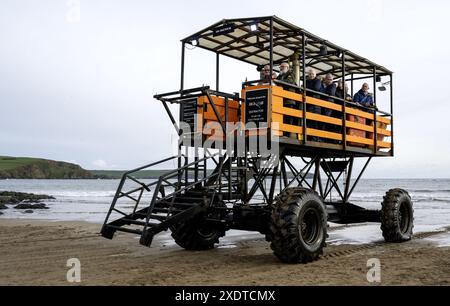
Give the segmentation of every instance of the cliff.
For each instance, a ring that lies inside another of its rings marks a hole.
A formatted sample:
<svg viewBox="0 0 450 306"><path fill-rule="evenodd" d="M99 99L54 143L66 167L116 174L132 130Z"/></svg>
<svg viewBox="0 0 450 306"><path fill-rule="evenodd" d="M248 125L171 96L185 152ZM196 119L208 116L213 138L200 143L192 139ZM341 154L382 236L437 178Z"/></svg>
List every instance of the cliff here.
<svg viewBox="0 0 450 306"><path fill-rule="evenodd" d="M89 179L96 178L92 173L82 168L78 165L70 163L43 159L31 158L0 156L0 179Z"/></svg>

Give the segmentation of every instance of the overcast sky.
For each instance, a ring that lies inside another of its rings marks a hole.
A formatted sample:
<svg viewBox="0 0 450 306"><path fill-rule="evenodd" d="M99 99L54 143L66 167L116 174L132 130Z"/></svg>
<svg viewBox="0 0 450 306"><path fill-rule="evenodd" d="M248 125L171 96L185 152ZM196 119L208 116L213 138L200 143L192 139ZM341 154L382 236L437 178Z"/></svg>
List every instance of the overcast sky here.
<svg viewBox="0 0 450 306"><path fill-rule="evenodd" d="M315 34L395 71L395 112L396 158L377 158L367 173L367 177L391 177L395 178L450 177L450 152L449 43L448 38L450 2L437 0L421 1L344 0L326 1L265 1L169 1L58 0L46 1L1 0L0 8L0 155L29 156L76 162L88 169L128 169L172 155L172 128L162 105L151 98L156 92L179 90L181 39L224 18L276 15ZM186 86L214 85L214 54L195 49L187 51ZM239 90L244 78L255 79L258 75L253 67L231 60L223 60L222 90L232 92Z"/></svg>

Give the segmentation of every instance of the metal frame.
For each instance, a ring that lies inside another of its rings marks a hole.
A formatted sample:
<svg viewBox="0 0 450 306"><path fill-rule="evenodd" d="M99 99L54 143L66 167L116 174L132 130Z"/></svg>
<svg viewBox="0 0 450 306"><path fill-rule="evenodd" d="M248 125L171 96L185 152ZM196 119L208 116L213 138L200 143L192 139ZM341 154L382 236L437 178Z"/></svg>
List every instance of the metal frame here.
<svg viewBox="0 0 450 306"><path fill-rule="evenodd" d="M129 171L123 175L102 229L102 236L111 239L117 230L141 235L141 244L150 246L154 235L181 221L201 215L204 221L228 229L232 228L258 231L265 233L268 229L268 217L276 200L277 182L280 191L293 186L301 186L314 190L321 196L328 208L329 220L338 223L354 223L372 221L379 221L379 212L366 210L350 203L350 198L373 156L393 156L394 151L393 110L393 73L387 69L274 16L223 20L182 40L180 90L154 96L163 106L179 136L182 133L168 104L182 105L187 99L206 96L225 135L233 132L228 130L229 100L242 101L238 94L220 93L220 55L231 57L250 64L261 65L251 60L252 56L267 61L272 71L276 63L290 59L274 49L278 46L283 46L294 53L300 51L302 82L306 85L306 70L308 66L316 67L321 73L340 73L342 79L351 82L351 93L354 94L354 81L373 78L374 99L377 103L376 88L377 76L390 76L390 113L377 112L392 118L392 151L381 155L376 148L377 139L376 110L374 116L374 148L372 152L349 150L346 144L346 105L368 110L354 103L333 97L334 101L343 107L343 146L313 145L307 140L306 115L306 95L311 94L324 95L300 86L296 86L276 81L278 85L287 86L303 94L303 143L280 142L279 161L267 169L260 167L261 156L246 155L241 157L213 154L205 148L202 159L196 153L192 162L182 151L182 142L178 143L178 154L167 159ZM216 91L207 86L189 89L184 88L186 44L191 44L193 39L198 40L197 46L216 53ZM147 184L133 177L133 173L177 159L177 169L164 174L155 182ZM214 29L228 23L234 23L244 34L238 37L230 33L222 34L229 40L223 44L213 34ZM134 203L132 211L127 213L117 207L118 199L129 199ZM223 97L225 102L224 122L211 96ZM241 42L255 36L258 42L256 51L250 52L245 49L250 44ZM358 173L353 166L356 157L366 157L367 161ZM326 45L330 51L326 56L318 56L320 45ZM139 186L127 191L123 191L126 181L131 181ZM123 217L109 223L112 212L118 213ZM151 200L140 207L146 193L151 193ZM252 32L246 28L253 24L258 24L257 31ZM219 45L211 49L203 41L214 42ZM304 165L300 167L292 159L299 157ZM344 189L337 183L345 174ZM243 82L242 88L260 81ZM326 63L331 69L321 69L320 63ZM230 54L231 51L240 51L242 56ZM259 54L268 50L269 57ZM356 173L356 178L352 185L352 176ZM128 226L142 226L140 230ZM334 198L327 200L331 194L335 194ZM214 169L207 169L212 164Z"/></svg>
<svg viewBox="0 0 450 306"><path fill-rule="evenodd" d="M247 18L225 19L181 40L182 44L182 82L181 91L183 89L185 54L185 44L192 44L192 40L197 40L197 46L216 53L216 90L219 91L220 71L219 55L224 55L247 63L254 64L248 61L248 53L244 48L251 45L255 48L255 44L242 44L243 40L255 37L260 40L261 46L256 46L259 51L254 51L252 55L267 51L263 43L268 43L269 56L266 61L274 72L274 46L283 45L295 44L295 48L291 48L293 55L296 50L301 49L302 75L303 84L306 84L306 67L313 67L320 71L317 75L323 75L328 73L341 74L341 78L351 82L351 95L354 96L354 81L366 79L373 79L374 99L375 105L377 105L377 85L376 77L389 76L391 82L389 113L377 110L374 112L386 116L390 116L393 122L393 95L392 86L393 72L350 51L312 34L275 16L264 16ZM214 28L234 22L236 28L247 34L240 36L234 36L229 33L223 35L232 40L222 44L213 35ZM355 103L334 97L326 97L327 99L331 98L337 103L343 104L343 123L342 127L343 143L342 151L347 151L346 132L346 121L345 106L350 106L365 110L371 110ZM365 153L366 156L394 156L394 131L392 123L391 136L392 149L388 155L378 151L377 144L377 131L376 116L374 116L374 145L371 153ZM306 110L303 106L303 143L305 146L307 141L306 116ZM335 62L336 64L330 70L323 70L313 65L326 62ZM201 39L208 40L213 40L220 46L213 48L209 48L201 44ZM252 32L247 29L252 24L263 25L268 29ZM327 55L318 57L318 49L322 44L330 50ZM226 50L239 51L245 55L240 57L227 54ZM305 88L306 95L311 94L326 96L322 93L318 93ZM243 83L243 86L253 84L261 80ZM290 57L280 59L275 62L289 61ZM351 68L347 67L347 62L357 66ZM298 92L303 92L303 87L297 86ZM307 63L308 60L314 60L316 63ZM355 74L363 76L354 77ZM286 84L291 87L296 87L289 84ZM350 74L350 79L346 78Z"/></svg>

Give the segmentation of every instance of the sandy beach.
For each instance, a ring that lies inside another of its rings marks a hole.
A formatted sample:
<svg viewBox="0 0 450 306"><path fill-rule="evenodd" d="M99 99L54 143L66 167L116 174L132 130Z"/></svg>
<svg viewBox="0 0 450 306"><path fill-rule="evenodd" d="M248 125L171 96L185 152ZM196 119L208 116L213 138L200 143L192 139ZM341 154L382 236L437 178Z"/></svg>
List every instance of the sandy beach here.
<svg viewBox="0 0 450 306"><path fill-rule="evenodd" d="M379 258L381 263L381 285L450 285L450 248L437 246L431 239L440 235L449 235L448 229L438 232L420 234L412 241L401 244L390 244L378 243L358 245L334 245L328 246L322 259L308 265L288 265L281 263L273 256L268 243L261 238L237 239L236 244L231 247L222 246L213 250L204 252L194 252L186 251L161 239L156 239L152 247L148 248L140 246L137 239L130 235L119 234L111 241L98 236L100 225L95 223L79 222L56 222L29 220L4 220L0 224L0 285L73 285L66 280L67 269L66 265L68 258L78 258L81 263L81 285L369 285L366 276L368 258Z"/></svg>

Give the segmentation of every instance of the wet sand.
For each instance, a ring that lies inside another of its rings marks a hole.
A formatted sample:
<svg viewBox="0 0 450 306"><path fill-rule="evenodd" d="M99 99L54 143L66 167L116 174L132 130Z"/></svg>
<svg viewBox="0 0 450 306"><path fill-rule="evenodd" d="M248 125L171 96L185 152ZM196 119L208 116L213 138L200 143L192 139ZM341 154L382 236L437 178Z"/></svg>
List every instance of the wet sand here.
<svg viewBox="0 0 450 306"><path fill-rule="evenodd" d="M142 247L135 236L127 234L117 234L113 240L108 240L99 236L100 225L86 222L57 222L1 219L0 224L0 285L73 285L66 280L67 269L66 265L68 258L78 258L81 263L81 285L369 285L366 276L368 258L378 258L381 263L381 285L450 285L450 247L439 247L428 239L440 234L434 233L419 234L413 241L401 244L332 245L326 248L324 256L318 261L304 265L289 265L281 263L273 256L268 243L259 238L237 240L235 245L202 252L186 251L175 245L166 245L166 240L156 239L151 248ZM450 233L444 231L441 235Z"/></svg>

